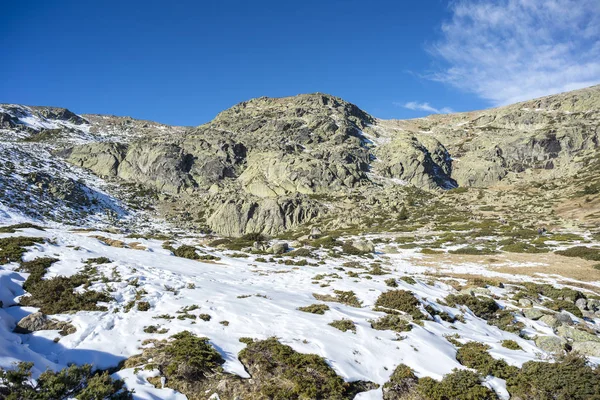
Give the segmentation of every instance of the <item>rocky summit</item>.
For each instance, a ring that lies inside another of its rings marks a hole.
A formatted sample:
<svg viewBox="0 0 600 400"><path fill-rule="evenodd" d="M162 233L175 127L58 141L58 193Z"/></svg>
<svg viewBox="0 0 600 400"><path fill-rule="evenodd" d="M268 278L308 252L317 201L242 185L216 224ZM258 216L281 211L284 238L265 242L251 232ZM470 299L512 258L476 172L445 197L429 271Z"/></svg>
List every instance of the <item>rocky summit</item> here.
<svg viewBox="0 0 600 400"><path fill-rule="evenodd" d="M341 99L321 92L281 98L257 98L233 106L198 127L172 126L125 117L74 113L64 108L0 104L0 398L163 399L417 399L596 399L600 387L600 85L498 108L404 120L382 120Z"/></svg>

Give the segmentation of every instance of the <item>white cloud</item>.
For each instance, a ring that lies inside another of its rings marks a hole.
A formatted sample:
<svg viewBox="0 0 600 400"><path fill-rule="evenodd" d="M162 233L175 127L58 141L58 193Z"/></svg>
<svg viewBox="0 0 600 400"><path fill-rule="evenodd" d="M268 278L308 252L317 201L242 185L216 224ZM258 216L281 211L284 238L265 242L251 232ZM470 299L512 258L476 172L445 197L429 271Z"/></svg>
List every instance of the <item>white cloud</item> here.
<svg viewBox="0 0 600 400"><path fill-rule="evenodd" d="M502 105L546 95L580 88L600 83L600 0L458 0L450 5L452 18L441 26L443 38L427 49L446 65L440 70L429 75L430 79L450 84L463 90L473 93L495 105Z"/></svg>
<svg viewBox="0 0 600 400"><path fill-rule="evenodd" d="M396 102L392 103L396 106L403 107L412 110L424 111L439 114L443 114L455 112L451 108L447 107L444 107L440 109L433 107L427 102L421 103L413 101L402 104Z"/></svg>

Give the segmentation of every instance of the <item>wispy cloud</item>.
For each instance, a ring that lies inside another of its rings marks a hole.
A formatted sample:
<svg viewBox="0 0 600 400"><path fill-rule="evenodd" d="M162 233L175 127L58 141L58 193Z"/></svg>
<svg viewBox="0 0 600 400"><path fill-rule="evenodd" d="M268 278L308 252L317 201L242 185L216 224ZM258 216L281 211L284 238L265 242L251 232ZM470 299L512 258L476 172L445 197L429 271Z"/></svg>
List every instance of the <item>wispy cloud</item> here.
<svg viewBox="0 0 600 400"><path fill-rule="evenodd" d="M396 102L392 103L396 106L406 108L411 110L424 111L439 114L443 114L455 112L451 108L445 107L439 109L432 106L428 102L421 103L413 101L412 102L402 103Z"/></svg>
<svg viewBox="0 0 600 400"><path fill-rule="evenodd" d="M433 80L446 83L475 94L495 105L501 105L541 96L584 87L600 83L600 0L458 0L450 4L452 16L441 28L443 38L428 48L429 52L441 60L445 67L427 77Z"/></svg>

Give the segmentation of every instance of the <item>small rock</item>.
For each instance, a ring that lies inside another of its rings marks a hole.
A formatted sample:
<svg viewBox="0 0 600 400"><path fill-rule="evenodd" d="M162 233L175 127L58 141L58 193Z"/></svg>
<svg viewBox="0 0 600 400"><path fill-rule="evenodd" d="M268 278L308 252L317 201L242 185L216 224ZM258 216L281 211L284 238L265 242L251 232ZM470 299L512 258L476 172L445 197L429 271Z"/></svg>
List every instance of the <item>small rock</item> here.
<svg viewBox="0 0 600 400"><path fill-rule="evenodd" d="M399 253L398 248L394 246L388 245L383 248L383 252L387 254L395 254Z"/></svg>
<svg viewBox="0 0 600 400"><path fill-rule="evenodd" d="M560 324L554 315L545 315L540 318L539 317L539 321L543 322L552 328L556 328L556 327L560 326Z"/></svg>
<svg viewBox="0 0 600 400"><path fill-rule="evenodd" d="M268 251L269 253L276 254L282 254L288 251L289 248L288 243L284 242L280 243L275 243Z"/></svg>
<svg viewBox="0 0 600 400"><path fill-rule="evenodd" d="M374 244L370 241L356 240L357 241L353 241L352 246L356 248L360 251L366 253L370 253L374 252L375 248Z"/></svg>
<svg viewBox="0 0 600 400"><path fill-rule="evenodd" d="M526 298L523 298L519 299L519 304L523 307L531 307L533 305L532 301Z"/></svg>
<svg viewBox="0 0 600 400"><path fill-rule="evenodd" d="M542 311L536 308L529 308L523 310L523 313L526 318L533 320L537 320L541 318L545 315Z"/></svg>
<svg viewBox="0 0 600 400"><path fill-rule="evenodd" d="M44 314L40 312L36 312L25 317L20 320L14 330L17 333L25 334L37 331L46 330L59 330L61 335L65 336L76 332L76 328L68 322L50 319Z"/></svg>
<svg viewBox="0 0 600 400"><path fill-rule="evenodd" d="M567 312L561 312L555 315L556 320L562 324L569 325L573 325L573 321L570 316Z"/></svg>
<svg viewBox="0 0 600 400"><path fill-rule="evenodd" d="M40 312L36 312L29 315L21 319L18 323L15 331L19 333L29 333L37 331L44 330L47 324L47 316Z"/></svg>
<svg viewBox="0 0 600 400"><path fill-rule="evenodd" d="M555 336L538 336L535 340L536 346L545 351L551 353L562 353L566 344L567 343L565 339Z"/></svg>
<svg viewBox="0 0 600 400"><path fill-rule="evenodd" d="M576 306L581 310L586 310L587 308L587 303L588 303L586 299L582 298L579 298L575 303Z"/></svg>
<svg viewBox="0 0 600 400"><path fill-rule="evenodd" d="M313 227L311 230L309 237L309 239L315 239L321 236L322 235L322 231L318 228L317 227Z"/></svg>

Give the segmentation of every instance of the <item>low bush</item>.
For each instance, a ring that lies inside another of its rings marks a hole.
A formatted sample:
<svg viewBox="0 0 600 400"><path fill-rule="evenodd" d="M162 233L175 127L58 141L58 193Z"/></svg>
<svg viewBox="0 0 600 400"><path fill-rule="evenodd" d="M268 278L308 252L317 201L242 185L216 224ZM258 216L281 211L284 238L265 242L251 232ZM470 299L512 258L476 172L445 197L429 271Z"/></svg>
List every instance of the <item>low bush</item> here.
<svg viewBox="0 0 600 400"><path fill-rule="evenodd" d="M252 341L239 354L240 361L247 366L247 370L252 374L256 370L263 371L265 375L261 381L260 394L266 398L273 399L347 399L355 397L350 393L351 385L338 376L322 357L314 354L304 354L296 352L289 346L281 344L274 338L261 341Z"/></svg>
<svg viewBox="0 0 600 400"><path fill-rule="evenodd" d="M45 228L42 227L34 224L28 223L22 223L18 224L13 225L0 227L0 233L14 233L19 229L24 229L28 228L35 229L41 231L45 231Z"/></svg>
<svg viewBox="0 0 600 400"><path fill-rule="evenodd" d="M397 283L396 279L393 278L389 278L384 281L387 286L392 287L398 287L398 283Z"/></svg>
<svg viewBox="0 0 600 400"><path fill-rule="evenodd" d="M91 365L77 366L73 365L58 372L49 370L42 373L35 381L31 379L33 363L29 362L20 362L14 370L6 370L0 367L0 398L10 400L24 400L28 399L45 400L64 400L75 398L82 400L98 400L102 399L119 400L127 400L132 399L132 393L125 388L123 380L113 380L107 372L99 372L93 373Z"/></svg>
<svg viewBox="0 0 600 400"><path fill-rule="evenodd" d="M392 314L388 314L376 320L372 320L370 321L372 329L381 330L391 330L397 332L404 332L412 330L412 325L405 319L398 315Z"/></svg>
<svg viewBox="0 0 600 400"><path fill-rule="evenodd" d="M515 341L513 340L503 340L502 342L502 346L509 349L514 350L522 350L521 346Z"/></svg>
<svg viewBox="0 0 600 400"><path fill-rule="evenodd" d="M22 257L27 251L27 247L44 242L44 238L28 237L19 236L15 237L0 238L0 265L12 262L20 262Z"/></svg>
<svg viewBox="0 0 600 400"><path fill-rule="evenodd" d="M417 319L422 319L424 316L419 307L420 302L414 295L412 292L403 290L392 290L381 294L375 302L375 306L385 312L389 312L389 310L400 311L408 314Z"/></svg>
<svg viewBox="0 0 600 400"><path fill-rule="evenodd" d="M443 377L442 381L437 381L431 378L427 377L419 379L417 390L419 394L428 400L493 400L498 398L494 391L486 387L481 385L481 378L477 373L467 370L460 370L456 369Z"/></svg>
<svg viewBox="0 0 600 400"><path fill-rule="evenodd" d="M335 296L329 295L324 295L313 293L314 298L321 301L336 302L348 305L354 307L361 307L362 304L353 291L348 291L334 290Z"/></svg>
<svg viewBox="0 0 600 400"><path fill-rule="evenodd" d="M22 305L28 306L37 307L45 314L56 314L74 311L106 311L106 307L96 305L99 302L107 302L112 299L104 293L94 291L74 292L78 287L89 284L91 278L85 271L68 277L60 276L50 279L43 279L47 269L50 265L59 260L51 258L39 258L32 261L21 263L20 269L31 274L24 283L23 288L31 295L22 297L20 301Z"/></svg>
<svg viewBox="0 0 600 400"><path fill-rule="evenodd" d="M350 331L354 333L356 332L356 327L354 322L350 320L346 319L342 319L340 320L336 320L328 324L331 326L343 332Z"/></svg>
<svg viewBox="0 0 600 400"><path fill-rule="evenodd" d="M490 348L488 345L477 342L469 342L461 346L457 351L456 358L462 365L476 370L484 376L492 375L502 379L506 379L518 372L518 368L509 365L503 360L494 359L488 352Z"/></svg>
<svg viewBox="0 0 600 400"><path fill-rule="evenodd" d="M298 307L298 310L301 311L309 313L322 315L327 311L330 309L328 305L324 304L313 304L311 305L302 307Z"/></svg>
<svg viewBox="0 0 600 400"><path fill-rule="evenodd" d="M586 359L574 353L570 353L553 363L530 361L524 363L519 373L509 377L506 381L508 390L512 398L544 400L568 399L573 400L596 399L600 398L600 369L594 369L588 364Z"/></svg>

